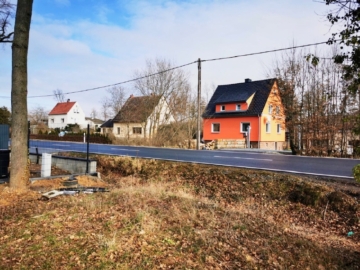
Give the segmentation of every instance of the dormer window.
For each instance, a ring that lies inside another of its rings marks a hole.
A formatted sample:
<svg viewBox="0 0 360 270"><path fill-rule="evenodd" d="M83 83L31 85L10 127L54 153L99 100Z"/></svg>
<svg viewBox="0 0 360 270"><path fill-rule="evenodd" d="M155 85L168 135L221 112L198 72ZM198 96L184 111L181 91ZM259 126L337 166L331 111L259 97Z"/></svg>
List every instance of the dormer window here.
<svg viewBox="0 0 360 270"><path fill-rule="evenodd" d="M241 105L240 104L236 104L236 109L237 111L241 110Z"/></svg>
<svg viewBox="0 0 360 270"><path fill-rule="evenodd" d="M220 107L220 111L225 111L225 105L221 105Z"/></svg>

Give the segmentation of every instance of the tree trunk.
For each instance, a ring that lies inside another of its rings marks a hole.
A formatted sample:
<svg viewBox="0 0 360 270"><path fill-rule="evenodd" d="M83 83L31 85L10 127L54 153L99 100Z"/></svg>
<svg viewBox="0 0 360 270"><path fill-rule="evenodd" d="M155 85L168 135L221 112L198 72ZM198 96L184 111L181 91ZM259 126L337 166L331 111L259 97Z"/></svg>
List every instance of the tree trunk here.
<svg viewBox="0 0 360 270"><path fill-rule="evenodd" d="M10 187L14 189L26 189L29 181L29 174L28 151L27 141L28 131L27 106L27 59L32 8L33 0L18 0L15 22L14 38L12 48L12 78L11 101L12 109L11 132L11 158L10 181Z"/></svg>

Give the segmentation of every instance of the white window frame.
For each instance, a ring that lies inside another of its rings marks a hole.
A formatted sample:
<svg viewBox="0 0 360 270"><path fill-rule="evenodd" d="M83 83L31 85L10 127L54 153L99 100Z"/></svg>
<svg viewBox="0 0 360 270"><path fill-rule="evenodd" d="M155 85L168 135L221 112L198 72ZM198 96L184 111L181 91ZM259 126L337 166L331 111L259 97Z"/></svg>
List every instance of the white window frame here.
<svg viewBox="0 0 360 270"><path fill-rule="evenodd" d="M54 123L54 118L49 119L51 120L51 123Z"/></svg>
<svg viewBox="0 0 360 270"><path fill-rule="evenodd" d="M225 111L226 109L225 105L220 105L220 111Z"/></svg>
<svg viewBox="0 0 360 270"><path fill-rule="evenodd" d="M273 108L272 104L269 104L268 111L269 114L272 114L272 110Z"/></svg>
<svg viewBox="0 0 360 270"><path fill-rule="evenodd" d="M241 104L236 104L236 110L239 111L241 110Z"/></svg>
<svg viewBox="0 0 360 270"><path fill-rule="evenodd" d="M63 118L61 118L61 123L64 123L65 121L65 119Z"/></svg>
<svg viewBox="0 0 360 270"><path fill-rule="evenodd" d="M211 128L211 132L214 133L220 133L220 123L212 123ZM215 132L214 125L218 125L218 130L216 131Z"/></svg>
<svg viewBox="0 0 360 270"><path fill-rule="evenodd" d="M250 122L241 122L240 125L240 132L245 133L249 131L247 130L243 130L243 126L244 124L248 124L248 126L250 126L251 128L251 126Z"/></svg>
<svg viewBox="0 0 360 270"><path fill-rule="evenodd" d="M269 121L267 121L265 125L265 129L266 133L271 133L271 122Z"/></svg>
<svg viewBox="0 0 360 270"><path fill-rule="evenodd" d="M133 127L133 133L133 134L137 134L141 135L142 133L142 128L140 127ZM138 132L134 132L136 130L134 129L139 130L140 128L140 133Z"/></svg>
<svg viewBox="0 0 360 270"><path fill-rule="evenodd" d="M277 134L281 134L281 124L277 124Z"/></svg>

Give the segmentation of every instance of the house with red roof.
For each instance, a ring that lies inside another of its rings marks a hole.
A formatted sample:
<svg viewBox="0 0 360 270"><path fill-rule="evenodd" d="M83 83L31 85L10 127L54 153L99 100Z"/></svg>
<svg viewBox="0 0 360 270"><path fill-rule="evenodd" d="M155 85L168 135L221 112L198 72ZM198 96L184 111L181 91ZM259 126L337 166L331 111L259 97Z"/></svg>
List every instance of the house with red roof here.
<svg viewBox="0 0 360 270"><path fill-rule="evenodd" d="M285 121L284 108L281 99L280 93L276 79L270 79L255 81L245 78L245 82L218 86L208 104L203 115L203 139L206 143L214 141L217 148L254 148L274 150L283 150L285 143Z"/></svg>
<svg viewBox="0 0 360 270"><path fill-rule="evenodd" d="M80 128L86 128L88 123L85 118L85 114L78 102L73 102L69 99L65 102L61 102L57 103L53 109L49 112L48 117L48 124L49 128L58 128L63 129L69 124L78 124Z"/></svg>

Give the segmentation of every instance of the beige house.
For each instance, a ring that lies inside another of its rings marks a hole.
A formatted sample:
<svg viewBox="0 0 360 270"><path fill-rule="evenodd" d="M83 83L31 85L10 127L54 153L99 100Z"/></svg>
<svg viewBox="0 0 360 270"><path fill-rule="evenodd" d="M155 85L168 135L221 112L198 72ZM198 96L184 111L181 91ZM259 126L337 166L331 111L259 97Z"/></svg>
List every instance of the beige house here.
<svg viewBox="0 0 360 270"><path fill-rule="evenodd" d="M95 130L95 132L98 128L102 127L101 126L104 122L103 120L91 117L85 117L85 119L89 125L90 129Z"/></svg>
<svg viewBox="0 0 360 270"><path fill-rule="evenodd" d="M113 119L109 119L100 126L101 130L101 134L108 134L113 133Z"/></svg>
<svg viewBox="0 0 360 270"><path fill-rule="evenodd" d="M113 134L118 138L150 138L155 135L159 126L170 123L175 121L170 111L170 109L166 101L163 97L157 95L141 96L136 97L131 95L122 108L113 120Z"/></svg>

